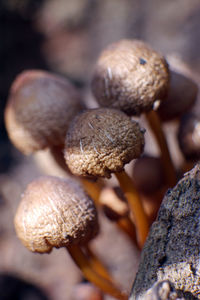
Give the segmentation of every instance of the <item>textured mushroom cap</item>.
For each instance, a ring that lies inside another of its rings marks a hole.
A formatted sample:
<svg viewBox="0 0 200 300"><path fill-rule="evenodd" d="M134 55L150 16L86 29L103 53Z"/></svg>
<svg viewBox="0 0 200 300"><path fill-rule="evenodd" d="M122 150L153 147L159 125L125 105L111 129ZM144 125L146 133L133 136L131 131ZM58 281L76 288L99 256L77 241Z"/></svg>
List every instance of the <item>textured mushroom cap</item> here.
<svg viewBox="0 0 200 300"><path fill-rule="evenodd" d="M110 178L112 172L119 172L123 170L125 164L129 162L133 159L139 157L144 148L144 129L141 129L138 123L130 119L127 115L120 111L108 108L101 108L97 109L88 110L75 117L70 126L67 134L64 153L67 165L73 174L80 176L105 177Z"/></svg>
<svg viewBox="0 0 200 300"><path fill-rule="evenodd" d="M54 145L64 144L64 140L69 123L74 116L83 109L83 105L81 103L79 94L75 88L64 78L54 75L50 73L36 70L22 72L15 80L12 85L5 113L5 122L9 137L13 143L19 150L25 154L30 154L35 151Z"/></svg>
<svg viewBox="0 0 200 300"><path fill-rule="evenodd" d="M30 251L43 253L51 251L53 247L60 248L58 247L67 246L71 244L82 244L87 242L95 236L98 230L97 213L92 200L84 191L82 187L74 180L70 179L64 179L46 176L37 179L28 185L26 190L23 195L16 214L14 222L16 231L19 238Z"/></svg>
<svg viewBox="0 0 200 300"><path fill-rule="evenodd" d="M167 62L165 61L164 57L154 50L147 44L141 41L135 40L122 40L114 44L111 44L100 56L95 69L94 77L92 81L92 90L97 100L101 106L107 106L117 108L125 112L130 115L138 115L153 108L154 101L163 99L167 94L169 82L169 74Z"/></svg>
<svg viewBox="0 0 200 300"><path fill-rule="evenodd" d="M191 79L179 73L172 71L170 71L170 82L169 91L166 99L160 103L160 105L158 109L158 113L162 121L169 121L174 119L175 118L179 117L189 110L195 102L197 98L198 88L197 84Z"/></svg>
<svg viewBox="0 0 200 300"><path fill-rule="evenodd" d="M198 116L196 114L192 113L187 113L189 114L186 114L182 117L178 131L178 143L181 150L184 156L187 160L196 161L200 159L200 120Z"/></svg>

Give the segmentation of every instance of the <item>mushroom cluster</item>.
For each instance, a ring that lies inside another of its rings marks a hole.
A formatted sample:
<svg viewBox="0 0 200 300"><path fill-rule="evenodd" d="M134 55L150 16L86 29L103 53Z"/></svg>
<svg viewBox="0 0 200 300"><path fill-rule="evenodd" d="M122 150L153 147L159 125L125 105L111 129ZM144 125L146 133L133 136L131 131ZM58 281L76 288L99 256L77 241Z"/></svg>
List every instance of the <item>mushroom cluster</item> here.
<svg viewBox="0 0 200 300"><path fill-rule="evenodd" d="M128 299L128 294L121 290L104 265L90 247L90 240L98 236L98 209L117 225L120 230L127 234L138 248L142 249L148 234L150 225L155 219L163 196L167 189L176 185L177 179L187 166L178 166L171 155L170 145L163 129L162 122L177 122L180 126L177 140L185 158L193 162L200 157L200 140L198 116L192 111L197 97L198 87L192 78L173 70L164 57L145 42L137 40L122 40L108 46L100 55L94 70L91 89L98 103L97 108L89 109L85 103L81 94L74 85L65 78L52 73L39 70L24 71L13 81L5 113L5 123L10 139L17 149L27 156L48 148L55 161L62 167L68 178L60 178L53 176L44 176L31 182L23 194L14 221L17 236L30 251L41 253L51 252L52 248L66 247L72 257L83 273L84 277L96 285L105 293L122 300ZM160 153L156 156L145 151L145 134L146 130L139 124L142 113L145 117L148 130L152 131ZM119 185L116 190L108 180L112 177L114 173ZM128 173L124 167L129 164Z"/></svg>

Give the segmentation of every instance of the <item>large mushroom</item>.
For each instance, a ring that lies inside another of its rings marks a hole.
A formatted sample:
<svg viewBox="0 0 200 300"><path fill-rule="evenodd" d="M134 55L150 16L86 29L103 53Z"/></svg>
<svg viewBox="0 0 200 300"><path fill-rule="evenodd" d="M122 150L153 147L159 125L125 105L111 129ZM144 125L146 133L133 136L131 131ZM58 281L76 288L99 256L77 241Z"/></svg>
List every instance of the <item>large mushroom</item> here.
<svg viewBox="0 0 200 300"><path fill-rule="evenodd" d="M19 238L27 249L33 252L44 253L50 253L53 247L59 248L66 247L72 257L87 279L95 284L105 292L119 299L124 300L128 298L115 286L115 284L109 279L108 275L102 266L97 268L96 259L92 258L88 259L83 249L91 239L95 237L98 231L98 222L96 209L92 200L85 192L83 188L73 179L63 179L54 177L46 176L37 179L29 184L21 199L14 221L17 234Z"/></svg>
<svg viewBox="0 0 200 300"><path fill-rule="evenodd" d="M138 40L121 40L110 45L101 53L96 65L92 82L92 91L101 106L117 108L129 115L139 115L144 112L150 125L155 135L161 151L161 156L165 171L166 177L170 186L173 186L176 182L176 176L174 167L170 155L165 137L161 127L159 118L155 111L159 106L160 102L166 97L169 87L169 72L168 65L164 57L153 49L147 44Z"/></svg>
<svg viewBox="0 0 200 300"><path fill-rule="evenodd" d="M31 154L38 150L55 146L62 146L64 143L65 134L70 122L74 116L83 109L83 105L80 99L80 95L73 85L65 78L51 73L39 70L31 70L29 71L25 71L18 75L11 87L10 93L5 112L5 123L9 137L17 149L27 155Z"/></svg>
<svg viewBox="0 0 200 300"><path fill-rule="evenodd" d="M140 128L139 124L131 119L125 114L119 110L108 108L100 108L96 109L88 110L75 117L70 126L67 133L64 153L67 164L72 173L78 176L93 178L103 177L110 178L112 173L114 173L118 179L132 210L137 228L139 244L142 246L146 238L148 231L148 221L142 205L134 188L133 189L132 181L124 170L124 165L128 163L133 159L139 157L143 150L144 144L144 130Z"/></svg>

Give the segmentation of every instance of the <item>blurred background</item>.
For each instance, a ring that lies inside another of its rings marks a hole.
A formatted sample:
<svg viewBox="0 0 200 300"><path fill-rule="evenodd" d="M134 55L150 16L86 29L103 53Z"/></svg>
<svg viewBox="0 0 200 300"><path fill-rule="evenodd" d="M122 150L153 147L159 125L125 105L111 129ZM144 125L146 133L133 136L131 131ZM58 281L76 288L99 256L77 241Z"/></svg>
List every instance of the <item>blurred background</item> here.
<svg viewBox="0 0 200 300"><path fill-rule="evenodd" d="M16 237L13 225L13 217L22 192L29 181L41 174L41 170L36 166L32 158L23 157L9 142L4 125L3 114L10 86L17 74L26 69L45 69L63 75L70 79L82 92L87 101L93 101L89 86L95 62L101 50L110 43L123 38L135 38L142 39L148 42L157 50L170 57L186 62L199 81L200 73L200 4L199 0L99 0L0 0L0 160L0 299L29 299L25 289L19 298L12 296L11 289L16 296L17 287L21 288L23 279L29 281L23 284L34 284L41 288L42 292L31 292L31 299L50 299L54 300L83 299L75 295L74 288L82 280L80 274L66 253L65 249L55 250L49 255L34 255L24 248ZM105 220L103 220L103 233L94 246L120 282L124 289L129 290L133 281L139 260L139 254L124 236L117 235L115 228ZM115 245L115 250L109 251L110 245ZM104 253L107 246L106 257ZM7 286L11 287L8 292Z"/></svg>

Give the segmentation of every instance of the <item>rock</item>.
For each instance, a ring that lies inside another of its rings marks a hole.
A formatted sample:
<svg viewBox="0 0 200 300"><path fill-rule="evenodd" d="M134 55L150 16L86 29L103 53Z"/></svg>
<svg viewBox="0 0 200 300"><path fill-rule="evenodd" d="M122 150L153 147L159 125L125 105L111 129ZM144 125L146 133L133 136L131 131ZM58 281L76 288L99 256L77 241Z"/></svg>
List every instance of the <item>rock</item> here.
<svg viewBox="0 0 200 300"><path fill-rule="evenodd" d="M175 290L172 285L171 282L167 281L161 281L159 282L154 284L145 294L141 299L152 300L183 300L186 298L179 298L176 291Z"/></svg>
<svg viewBox="0 0 200 300"><path fill-rule="evenodd" d="M170 280L175 287L185 299L200 299L200 221L200 164L197 164L193 169L184 176L173 189L169 190L165 196L158 214L157 220L153 223L147 240L142 253L141 261L137 275L134 283L130 300L137 299L142 299L146 291L156 282L164 280Z"/></svg>

